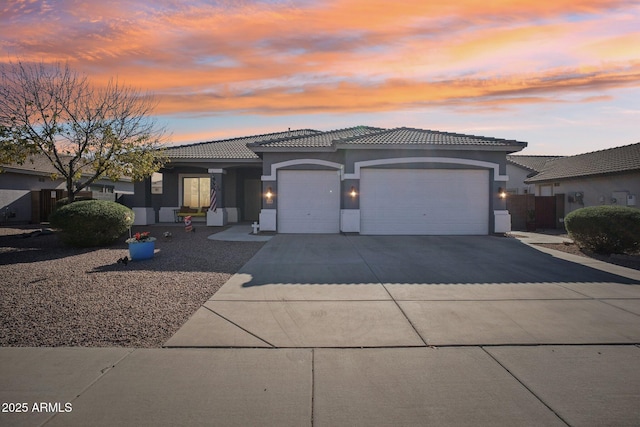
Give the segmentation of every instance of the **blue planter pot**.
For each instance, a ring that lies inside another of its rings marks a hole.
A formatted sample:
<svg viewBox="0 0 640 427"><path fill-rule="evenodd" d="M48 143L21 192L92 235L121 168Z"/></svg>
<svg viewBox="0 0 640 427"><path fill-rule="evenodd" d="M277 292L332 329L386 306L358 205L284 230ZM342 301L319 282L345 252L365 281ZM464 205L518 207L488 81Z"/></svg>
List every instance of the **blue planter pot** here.
<svg viewBox="0 0 640 427"><path fill-rule="evenodd" d="M146 242L129 243L129 254L131 260L144 260L153 258L154 254L155 245L155 241L148 241Z"/></svg>

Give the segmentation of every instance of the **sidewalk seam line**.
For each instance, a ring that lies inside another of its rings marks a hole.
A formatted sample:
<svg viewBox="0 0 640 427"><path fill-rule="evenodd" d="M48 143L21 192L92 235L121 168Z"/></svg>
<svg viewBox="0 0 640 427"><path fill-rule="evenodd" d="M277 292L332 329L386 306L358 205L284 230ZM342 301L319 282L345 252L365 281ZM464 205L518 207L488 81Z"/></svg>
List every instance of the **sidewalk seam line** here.
<svg viewBox="0 0 640 427"><path fill-rule="evenodd" d="M512 372L495 357L482 346L479 347L493 360L513 378L520 384L533 396L548 409L561 421L568 426L572 426L568 422L559 415L558 412L545 402L531 389Z"/></svg>
<svg viewBox="0 0 640 427"><path fill-rule="evenodd" d="M74 397L70 400L70 403L74 402L81 396L91 388L106 375L121 362L132 354L139 349L135 348L129 351L123 356L111 365L105 368L101 369L100 375L88 384L85 388L81 389L79 393ZM47 424L53 420L57 416L61 413L54 413L40 424L41 427Z"/></svg>
<svg viewBox="0 0 640 427"><path fill-rule="evenodd" d="M237 324L224 316L223 316L212 309L203 305L202 307L209 311L215 315L219 316L219 317L235 326L258 339L263 342L274 348L276 348L276 346L264 339L258 336L246 329Z"/></svg>
<svg viewBox="0 0 640 427"><path fill-rule="evenodd" d="M619 307L615 305L611 304L607 301L604 300L608 300L611 298L605 298L596 300L607 305L610 307L615 308L634 315L640 317L640 314L631 311L624 308ZM623 301L629 300L630 299L626 299L622 298L623 299L619 299ZM637 299L635 298L629 298L632 299Z"/></svg>

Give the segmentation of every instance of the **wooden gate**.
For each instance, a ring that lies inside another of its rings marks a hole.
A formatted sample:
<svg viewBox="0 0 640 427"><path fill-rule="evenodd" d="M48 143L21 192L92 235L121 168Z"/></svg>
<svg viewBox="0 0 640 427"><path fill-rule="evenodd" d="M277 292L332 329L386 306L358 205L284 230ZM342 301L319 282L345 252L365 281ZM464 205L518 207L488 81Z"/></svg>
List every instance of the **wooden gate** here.
<svg viewBox="0 0 640 427"><path fill-rule="evenodd" d="M37 223L48 222L49 215L52 213L56 206L56 203L61 199L67 197L67 191L59 189L44 189L40 190L33 190L31 193L31 223ZM84 197L85 198L93 198L93 193L89 191L82 191L77 194L76 198Z"/></svg>
<svg viewBox="0 0 640 427"><path fill-rule="evenodd" d="M535 218L536 228L541 229L556 229L556 196L537 196L535 199Z"/></svg>
<svg viewBox="0 0 640 427"><path fill-rule="evenodd" d="M66 196L66 191L58 189L44 189L42 190L32 192L32 222L35 223L47 222L49 216L54 210L56 202Z"/></svg>

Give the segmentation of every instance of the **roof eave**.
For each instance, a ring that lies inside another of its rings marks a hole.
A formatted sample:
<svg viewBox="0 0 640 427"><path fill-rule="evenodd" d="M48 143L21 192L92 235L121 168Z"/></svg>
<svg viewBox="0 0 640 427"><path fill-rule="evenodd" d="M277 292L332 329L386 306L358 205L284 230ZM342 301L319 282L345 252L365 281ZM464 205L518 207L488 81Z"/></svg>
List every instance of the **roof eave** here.
<svg viewBox="0 0 640 427"><path fill-rule="evenodd" d="M174 158L169 158L169 163L188 163L217 162L228 162L251 163L260 163L263 161L259 158L209 158L205 157L191 158L181 158L178 157Z"/></svg>
<svg viewBox="0 0 640 427"><path fill-rule="evenodd" d="M392 149L396 150L399 149L422 150L426 149L433 150L440 150L447 151L451 150L468 151L478 151L476 150L489 151L516 152L525 148L526 146L501 145L463 144L454 145L454 144L406 144L401 143L393 144L360 144L338 143L336 145L338 149L362 150L367 149Z"/></svg>
<svg viewBox="0 0 640 427"><path fill-rule="evenodd" d="M335 152L337 148L333 146L313 147L273 147L260 146L256 147L248 147L256 153L281 152Z"/></svg>
<svg viewBox="0 0 640 427"><path fill-rule="evenodd" d="M508 159L507 160L507 164L532 172L538 173L538 171L532 168L512 161Z"/></svg>
<svg viewBox="0 0 640 427"><path fill-rule="evenodd" d="M530 184L535 184L551 182L555 182L563 180L597 177L605 176L609 176L619 174L623 174L640 173L640 169L626 169L628 170L623 170L607 172L591 173L582 174L578 175L573 175L550 177L538 177L537 175L531 178L524 180L525 183Z"/></svg>
<svg viewBox="0 0 640 427"><path fill-rule="evenodd" d="M50 176L57 172L49 172L30 169L23 169L14 167L4 166L0 166L0 169L3 171L0 173L13 173L25 175L42 176Z"/></svg>

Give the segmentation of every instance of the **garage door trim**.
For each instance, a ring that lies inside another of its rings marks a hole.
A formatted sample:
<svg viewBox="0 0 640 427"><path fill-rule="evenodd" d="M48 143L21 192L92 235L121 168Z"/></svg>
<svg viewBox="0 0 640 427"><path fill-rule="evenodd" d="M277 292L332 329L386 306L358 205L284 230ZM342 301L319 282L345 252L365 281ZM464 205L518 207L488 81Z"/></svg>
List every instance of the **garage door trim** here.
<svg viewBox="0 0 640 427"><path fill-rule="evenodd" d="M363 171L360 183L360 234L407 235L457 235L464 234L485 235L489 233L490 204L489 195L489 171L485 169L394 169L368 168Z"/></svg>
<svg viewBox="0 0 640 427"><path fill-rule="evenodd" d="M499 164L491 162L462 158L438 157L407 157L405 158L394 158L370 160L354 162L354 173L350 174L344 173L344 179L360 179L361 175L361 169L374 166L413 163L432 163L455 164L478 167L479 168L493 170L493 177L494 181L508 181L508 176L499 174Z"/></svg>

